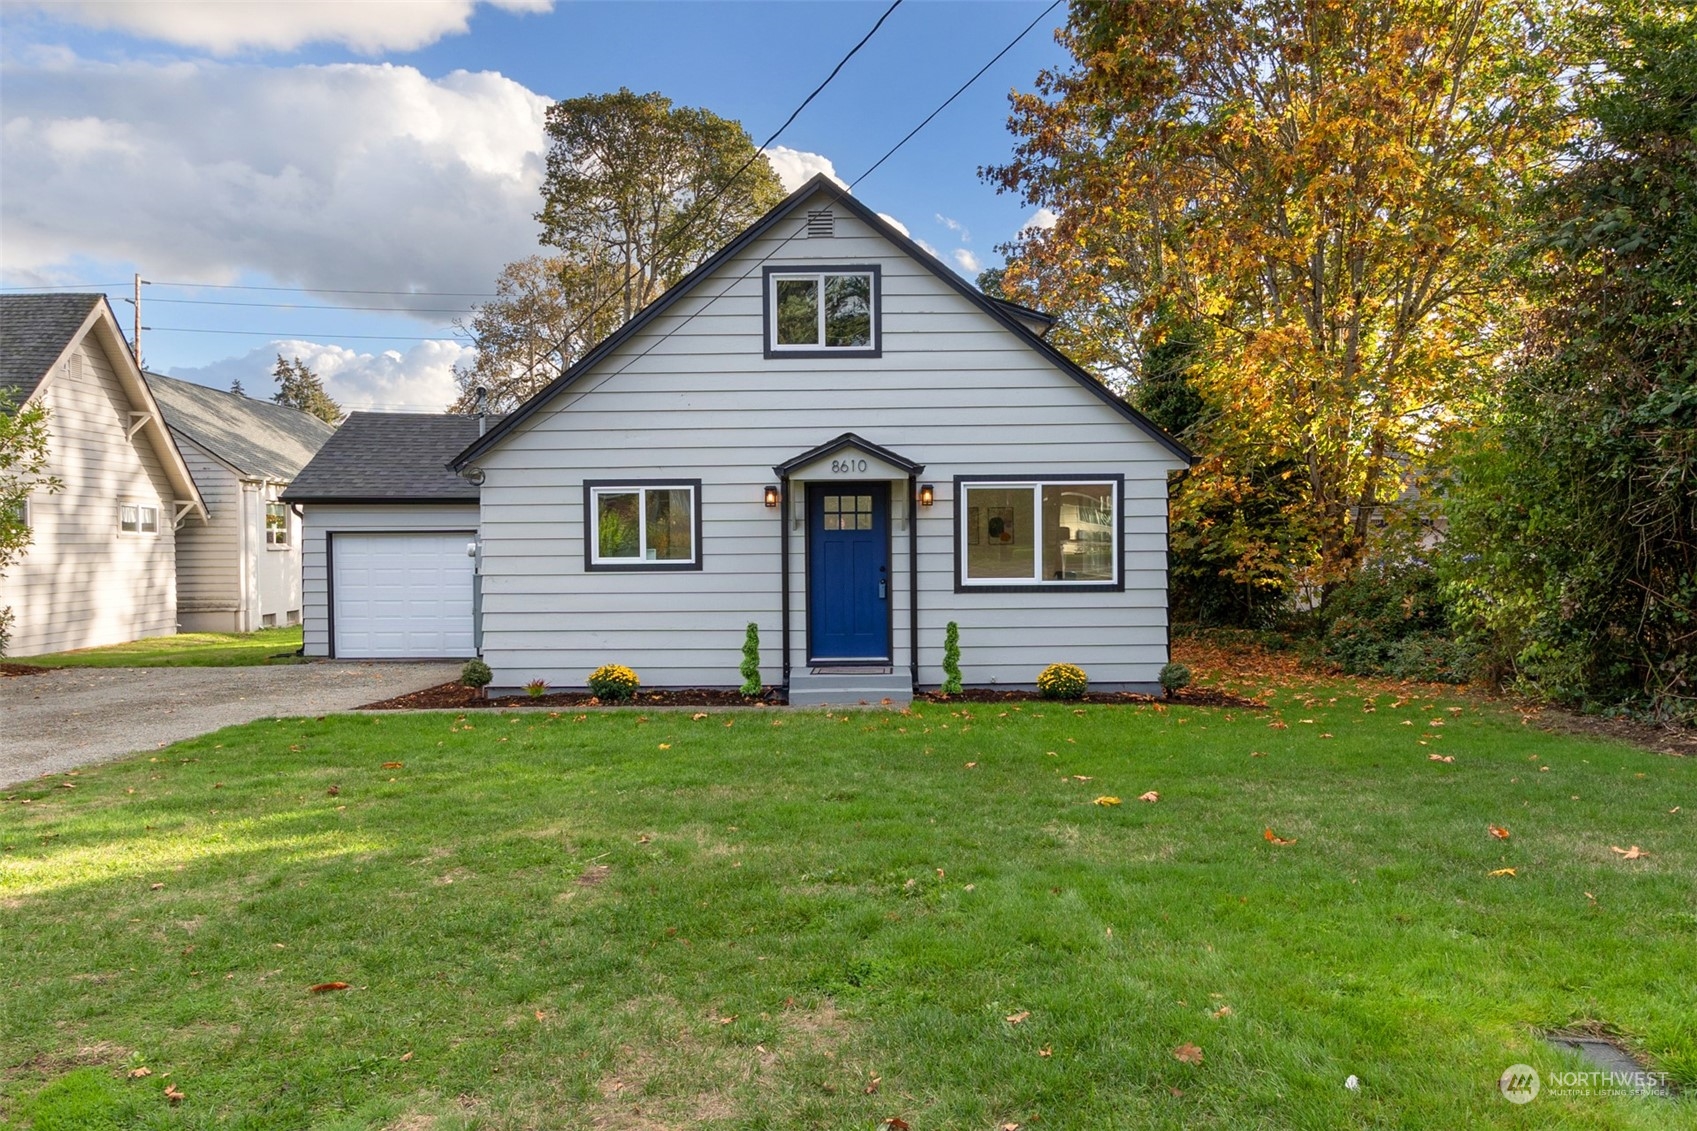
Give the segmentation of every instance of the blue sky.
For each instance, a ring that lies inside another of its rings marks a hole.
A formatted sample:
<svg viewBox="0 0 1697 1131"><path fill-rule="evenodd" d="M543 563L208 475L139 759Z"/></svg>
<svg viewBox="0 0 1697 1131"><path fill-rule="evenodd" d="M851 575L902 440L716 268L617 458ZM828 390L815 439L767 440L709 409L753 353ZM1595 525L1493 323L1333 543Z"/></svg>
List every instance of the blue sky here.
<svg viewBox="0 0 1697 1131"><path fill-rule="evenodd" d="M876 20L888 3L572 3L526 0L297 4L155 0L145 6L93 0L4 0L0 91L0 283L8 287L108 283L126 328L131 273L143 273L143 351L150 368L224 387L238 377L251 394L269 390L272 357L279 350L306 358L348 406L439 410L469 349L451 323L489 290L501 264L533 251L542 154L540 119L548 100L631 87L735 118L762 141ZM1047 0L974 3L906 2L775 145L774 164L791 181L823 168L852 181L1047 7ZM981 181L977 168L1008 158L1007 93L1067 59L1052 39L1066 9L1056 8L973 88L855 191L964 274L1000 261L997 251L1035 212ZM355 308L402 305L412 314ZM372 291L430 292L411 299Z"/></svg>

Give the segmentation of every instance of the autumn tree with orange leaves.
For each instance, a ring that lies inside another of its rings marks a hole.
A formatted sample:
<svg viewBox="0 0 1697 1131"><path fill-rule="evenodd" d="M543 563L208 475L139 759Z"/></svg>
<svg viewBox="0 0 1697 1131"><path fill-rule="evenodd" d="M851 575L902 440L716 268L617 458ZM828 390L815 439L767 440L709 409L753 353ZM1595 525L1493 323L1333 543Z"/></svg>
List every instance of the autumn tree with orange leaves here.
<svg viewBox="0 0 1697 1131"><path fill-rule="evenodd" d="M1205 406L1192 437L1204 457L1175 500L1175 523L1246 488L1257 468L1279 467L1299 492L1284 518L1301 536L1281 550L1280 569L1325 587L1352 574L1379 526L1409 517L1430 495L1419 490L1445 434L1472 421L1519 316L1503 253L1523 193L1542 179L1565 130L1560 40L1544 0L1080 0L1058 38L1075 58L1071 69L1040 74L1035 92L1013 95L1014 159L984 175L1059 217L1052 228L1030 230L1012 247L1005 288L1062 315L1058 341L1112 384L1137 388L1146 355L1172 324L1192 326L1205 342L1187 373ZM1267 553L1266 538L1244 552Z"/></svg>

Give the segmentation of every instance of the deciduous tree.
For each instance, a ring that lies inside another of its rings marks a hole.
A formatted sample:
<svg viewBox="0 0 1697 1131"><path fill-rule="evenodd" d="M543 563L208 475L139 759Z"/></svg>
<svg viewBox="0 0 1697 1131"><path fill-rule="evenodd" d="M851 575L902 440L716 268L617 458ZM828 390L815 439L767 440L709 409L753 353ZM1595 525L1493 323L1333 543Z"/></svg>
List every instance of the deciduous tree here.
<svg viewBox="0 0 1697 1131"><path fill-rule="evenodd" d="M39 400L20 407L10 392L0 390L0 577L4 577L8 569L22 559L34 538L28 504L33 494L57 492L62 486L57 478L47 473L49 436L47 411ZM10 606L0 607L0 656L5 655L14 616Z"/></svg>
<svg viewBox="0 0 1697 1131"><path fill-rule="evenodd" d="M1344 577L1359 563L1375 523L1416 498L1432 452L1455 423L1472 419L1517 311L1504 284L1501 251L1519 195L1539 180L1562 129L1560 43L1537 0L1080 0L1061 36L1076 65L1040 75L1036 92L1013 97L1014 160L986 175L1059 215L1053 229L1028 231L1014 250L1007 284L1064 316L1057 340L1110 380L1138 381L1158 313L1169 305L1210 333L1192 380L1215 414L1209 430L1216 446L1259 452L1262 464L1295 466L1312 533L1314 577L1323 584ZM1210 489L1206 465L1186 490Z"/></svg>

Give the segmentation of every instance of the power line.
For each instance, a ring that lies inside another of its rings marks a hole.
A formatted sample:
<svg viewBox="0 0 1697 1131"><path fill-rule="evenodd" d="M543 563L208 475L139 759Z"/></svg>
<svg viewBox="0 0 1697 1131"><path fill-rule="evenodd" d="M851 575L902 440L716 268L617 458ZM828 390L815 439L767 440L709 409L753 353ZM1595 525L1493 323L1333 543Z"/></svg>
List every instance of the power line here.
<svg viewBox="0 0 1697 1131"><path fill-rule="evenodd" d="M271 309L384 312L407 314L467 314L472 307L466 306L447 308L414 308L391 306L376 306L298 303L272 303L166 298L154 298L148 300L153 304L178 304Z"/></svg>
<svg viewBox="0 0 1697 1131"><path fill-rule="evenodd" d="M295 292L422 297L457 297L486 298L499 297L497 292L442 292L407 290L348 289L324 288L306 285L287 287L226 284L212 284L155 280L144 280L145 285L205 289L240 290L271 292Z"/></svg>
<svg viewBox="0 0 1697 1131"><path fill-rule="evenodd" d="M681 330L739 284L749 278L777 253L805 232L805 225L801 225L758 258L744 272L702 303L699 308L686 315L678 325L654 337L648 346L615 370L579 392L578 399L600 387L645 357L662 342ZM848 185L851 190L882 165L980 78L1027 35L1063 1L1054 0L1051 4L925 118Z"/></svg>
<svg viewBox="0 0 1697 1131"><path fill-rule="evenodd" d="M406 335L345 334L341 333L253 331L197 328L143 326L144 330L155 333L164 332L259 337L274 339L310 339L404 341L447 341L453 339L439 335L410 336Z"/></svg>

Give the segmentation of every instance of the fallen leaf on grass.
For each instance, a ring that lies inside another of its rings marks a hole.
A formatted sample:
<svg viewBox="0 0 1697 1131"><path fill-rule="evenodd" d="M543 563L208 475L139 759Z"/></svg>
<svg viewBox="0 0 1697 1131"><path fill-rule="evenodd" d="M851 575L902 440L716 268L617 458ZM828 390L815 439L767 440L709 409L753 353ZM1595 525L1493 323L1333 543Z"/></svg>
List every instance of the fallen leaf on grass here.
<svg viewBox="0 0 1697 1131"><path fill-rule="evenodd" d="M1216 1010L1210 1013L1213 1018L1218 1019L1229 1016L1233 1013L1232 1007L1228 1005L1222 1005Z"/></svg>
<svg viewBox="0 0 1697 1131"><path fill-rule="evenodd" d="M389 761L382 763L381 769L397 769L404 768L404 761Z"/></svg>
<svg viewBox="0 0 1697 1131"><path fill-rule="evenodd" d="M1151 790L1139 796L1138 800L1144 802L1158 802L1160 798L1157 791Z"/></svg>
<svg viewBox="0 0 1697 1131"><path fill-rule="evenodd" d="M972 761L964 763L964 768L976 768L978 764L976 761Z"/></svg>
<svg viewBox="0 0 1697 1131"><path fill-rule="evenodd" d="M1076 775L1072 775L1073 779L1082 782L1093 780L1093 776L1074 774Z"/></svg>
<svg viewBox="0 0 1697 1131"><path fill-rule="evenodd" d="M340 791L338 785L329 786L326 791L327 795L332 797L339 796Z"/></svg>
<svg viewBox="0 0 1697 1131"><path fill-rule="evenodd" d="M1517 876L1516 869L1512 867L1493 870L1487 874L1492 877L1500 877L1504 876L1513 877Z"/></svg>
<svg viewBox="0 0 1697 1131"><path fill-rule="evenodd" d="M1288 729L1288 724L1281 720L1276 720L1267 724L1270 729Z"/></svg>
<svg viewBox="0 0 1697 1131"><path fill-rule="evenodd" d="M1453 763L1455 757L1451 756L1442 755L1435 753L1428 754L1428 760L1431 761L1446 763Z"/></svg>
<svg viewBox="0 0 1697 1131"><path fill-rule="evenodd" d="M412 1051L408 1051L399 1058L403 1063L411 1061L414 1055Z"/></svg>
<svg viewBox="0 0 1697 1131"><path fill-rule="evenodd" d="M717 1018L717 1021L721 1026L727 1026L733 1023L737 1020L737 1015L732 1015L728 1016Z"/></svg>
<svg viewBox="0 0 1697 1131"><path fill-rule="evenodd" d="M150 885L150 889L155 891L163 889L166 885L162 882L157 882Z"/></svg>
<svg viewBox="0 0 1697 1131"><path fill-rule="evenodd" d="M1638 845L1633 845L1626 849L1611 845L1611 851L1620 855L1625 859L1632 860L1640 858L1650 854L1641 850Z"/></svg>
<svg viewBox="0 0 1697 1131"><path fill-rule="evenodd" d="M133 1069L128 1072L128 1078L135 1079L152 1075L151 1069L145 1066L140 1066Z"/></svg>
<svg viewBox="0 0 1697 1131"><path fill-rule="evenodd" d="M1493 824L1488 826L1489 833L1493 838L1507 840L1510 836L1510 832L1505 828Z"/></svg>
<svg viewBox="0 0 1697 1131"><path fill-rule="evenodd" d="M1193 1043L1185 1043L1172 1050L1173 1057L1182 1062L1195 1065L1203 1064L1204 1055L1202 1049Z"/></svg>
<svg viewBox="0 0 1697 1131"><path fill-rule="evenodd" d="M534 1015L537 1022L543 1022L546 1018L546 1013L541 1010L535 1010Z"/></svg>
<svg viewBox="0 0 1697 1131"><path fill-rule="evenodd" d="M1004 1020L1013 1025L1017 1025L1022 1023L1028 1019L1030 1015L1030 1011L1021 1011L1014 1014L1006 1016Z"/></svg>
<svg viewBox="0 0 1697 1131"><path fill-rule="evenodd" d="M999 1131L1020 1131L1021 1124L1010 1121L1000 1125Z"/></svg>
<svg viewBox="0 0 1697 1131"><path fill-rule="evenodd" d="M663 750L668 750L671 748L671 744L667 743L658 743L658 749Z"/></svg>
<svg viewBox="0 0 1697 1131"><path fill-rule="evenodd" d="M881 1077L875 1075L870 1077L869 1081L863 1090L863 1094L868 1095L872 1095L878 1092L881 1081Z"/></svg>
<svg viewBox="0 0 1697 1131"><path fill-rule="evenodd" d="M1038 1051L1038 1055L1042 1058L1052 1058L1053 1055L1051 1046L1046 1046Z"/></svg>
<svg viewBox="0 0 1697 1131"><path fill-rule="evenodd" d="M1287 846L1296 843L1296 838L1284 838L1276 835L1270 827L1264 828L1264 840L1277 846Z"/></svg>
<svg viewBox="0 0 1697 1131"><path fill-rule="evenodd" d="M699 721L708 717L707 712L696 712L691 715L692 721Z"/></svg>
<svg viewBox="0 0 1697 1131"><path fill-rule="evenodd" d="M185 1099L186 1095L175 1087L175 1085L169 1084L165 1087L164 1095L171 1105L175 1106Z"/></svg>
<svg viewBox="0 0 1697 1131"><path fill-rule="evenodd" d="M1105 795L1094 798L1094 804L1105 807L1112 806L1117 806L1121 804L1121 800L1118 796Z"/></svg>
<svg viewBox="0 0 1697 1131"><path fill-rule="evenodd" d="M910 1125L904 1120L898 1117L890 1117L881 1122L878 1126L877 1131L911 1131Z"/></svg>
<svg viewBox="0 0 1697 1131"><path fill-rule="evenodd" d="M316 994L344 990L350 988L350 984L345 982L337 981L332 981L314 985L308 988L308 992Z"/></svg>
<svg viewBox="0 0 1697 1131"><path fill-rule="evenodd" d="M1266 752L1256 751L1252 751L1249 756L1253 758L1263 758L1267 756Z"/></svg>

